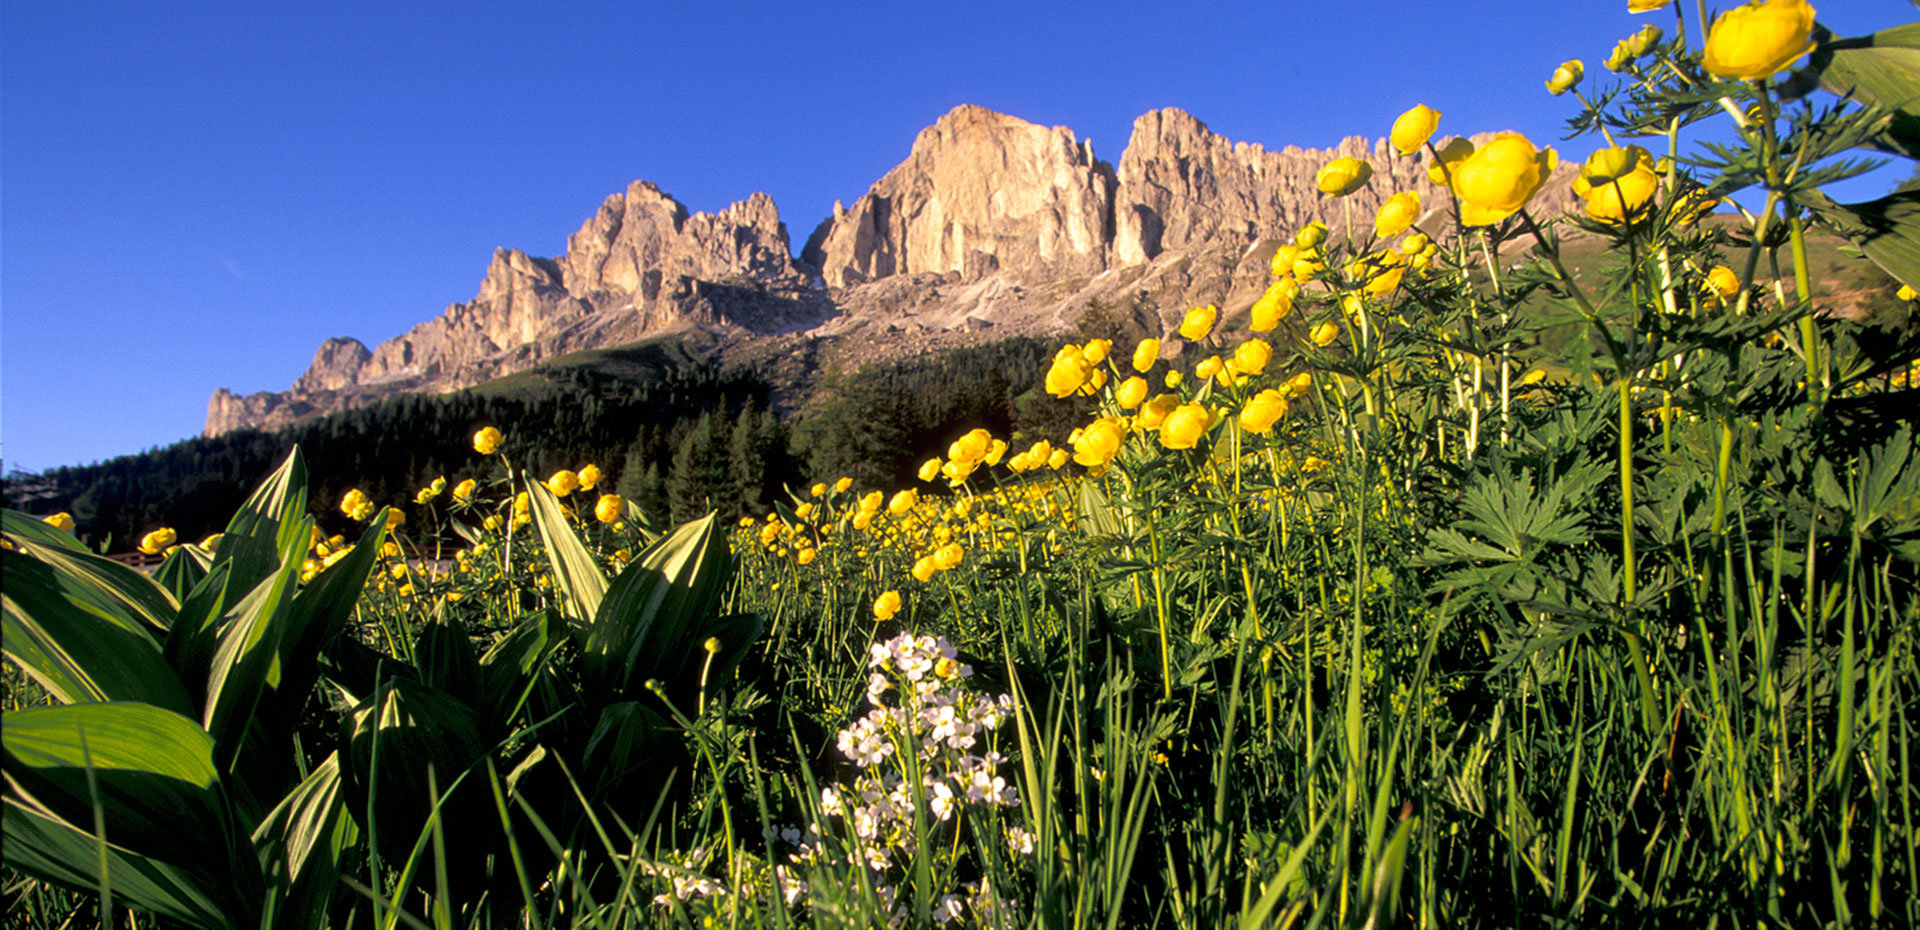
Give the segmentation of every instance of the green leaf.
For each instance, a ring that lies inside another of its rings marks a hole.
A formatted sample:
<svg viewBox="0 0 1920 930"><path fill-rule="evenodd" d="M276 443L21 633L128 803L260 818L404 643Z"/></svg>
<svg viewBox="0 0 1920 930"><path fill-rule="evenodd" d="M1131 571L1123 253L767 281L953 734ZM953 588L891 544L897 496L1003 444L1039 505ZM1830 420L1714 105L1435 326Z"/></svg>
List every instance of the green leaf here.
<svg viewBox="0 0 1920 930"><path fill-rule="evenodd" d="M1851 98L1859 103L1912 112L1920 102L1920 23L1909 23L1866 36L1824 41L1810 58L1810 65L1818 74L1821 87L1837 95Z"/></svg>
<svg viewBox="0 0 1920 930"><path fill-rule="evenodd" d="M10 795L4 799L4 813L0 815L0 836L4 837L3 853L8 867L82 892L98 889L101 845L90 832L24 800ZM136 907L198 928L224 928L249 926L229 919L217 884L209 885L206 875L131 852L112 842L105 845L106 873L116 900L131 903Z"/></svg>
<svg viewBox="0 0 1920 930"><path fill-rule="evenodd" d="M345 722L348 751L342 760L351 811L365 829L370 804L374 819L371 835L383 858L396 863L407 858L437 802L426 778L430 766L443 790L485 755L477 713L450 695L418 681L398 677L384 679L374 693L354 706Z"/></svg>
<svg viewBox="0 0 1920 930"><path fill-rule="evenodd" d="M1840 204L1824 196L1804 197L1804 203L1818 221L1853 243L1870 259L1905 285L1920 287L1920 190L1903 190L1872 201L1850 204Z"/></svg>
<svg viewBox="0 0 1920 930"><path fill-rule="evenodd" d="M0 572L7 579L0 601L4 614L4 654L62 702L69 703L140 700L183 714L192 712L187 694L148 628L132 617L71 596L74 588L60 582L74 580L49 563L10 551L0 551Z"/></svg>
<svg viewBox="0 0 1920 930"><path fill-rule="evenodd" d="M183 601L191 590L205 578L211 565L211 557L196 546L182 545L170 552L153 574L154 580L170 593L176 602Z"/></svg>
<svg viewBox="0 0 1920 930"><path fill-rule="evenodd" d="M86 551L71 537L37 519L10 510L0 514L0 529L28 554L55 567L60 573L62 586L72 598L91 604L98 610L136 621L158 636L166 633L177 609L177 602L149 577L121 563Z"/></svg>
<svg viewBox="0 0 1920 930"><path fill-rule="evenodd" d="M521 621L513 630L487 650L479 661L481 697L488 702L489 720L510 721L515 717L528 698L540 669L560 643L551 613L543 609Z"/></svg>
<svg viewBox="0 0 1920 930"><path fill-rule="evenodd" d="M685 524L640 554L617 576L581 642L586 678L595 685L622 693L652 677L670 680L685 671L690 658L707 636L699 624L712 616L731 577L732 559L714 513Z"/></svg>
<svg viewBox="0 0 1920 930"><path fill-rule="evenodd" d="M251 837L265 869L270 891L263 926L314 928L323 924L344 863L354 851L359 832L346 810L340 775L339 754L332 753L265 817Z"/></svg>
<svg viewBox="0 0 1920 930"><path fill-rule="evenodd" d="M542 483L529 479L528 484L532 521L538 530L547 553L555 589L560 593L563 613L576 631L585 630L592 622L608 589L608 583L592 555L581 542L557 500Z"/></svg>
<svg viewBox="0 0 1920 930"><path fill-rule="evenodd" d="M9 791L8 843L14 842L11 815L20 811L24 828L47 843L34 851L40 862L65 862L68 873L88 876L80 887L91 887L97 871L98 842L78 841L59 825L92 824L96 804L105 826L105 840L127 857L142 857L165 865L200 897L221 903L216 910L239 923L261 886L252 852L237 855L231 841L239 834L228 813L212 757L213 741L205 731L180 714L136 701L22 709L6 715L0 726ZM64 882L70 875L49 875Z"/></svg>

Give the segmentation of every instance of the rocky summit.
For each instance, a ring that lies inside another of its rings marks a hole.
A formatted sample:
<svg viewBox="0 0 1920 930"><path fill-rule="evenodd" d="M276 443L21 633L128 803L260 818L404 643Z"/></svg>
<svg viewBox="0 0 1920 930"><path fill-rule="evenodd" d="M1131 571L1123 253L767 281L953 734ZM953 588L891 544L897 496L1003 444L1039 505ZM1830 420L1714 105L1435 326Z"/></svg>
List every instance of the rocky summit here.
<svg viewBox="0 0 1920 930"><path fill-rule="evenodd" d="M608 198L568 241L566 255L543 259L515 249L496 249L476 296L370 349L354 338L328 338L289 390L240 396L221 388L210 399L204 435L280 426L406 392L445 392L472 386L571 352L686 331L704 351L757 360L789 355L835 366L916 354L1004 335L1044 333L1069 328L1093 307L1113 308L1167 334L1188 306L1212 302L1232 317L1264 290L1272 249L1308 221L1365 226L1388 195L1420 191L1429 230L1447 214L1447 193L1426 177L1426 158L1397 156L1381 141L1350 137L1331 150L1277 149L1223 139L1182 109L1160 109L1138 117L1117 169L1072 132L969 105L956 108L917 135L909 155L849 207L840 204L814 229L797 258L773 200L760 192L720 212L694 214L650 182L638 181ZM1320 166L1343 154L1367 159L1375 171L1362 189L1337 201L1319 195L1313 179ZM1571 206L1571 166L1563 165L1535 200L1535 210L1553 214Z"/></svg>

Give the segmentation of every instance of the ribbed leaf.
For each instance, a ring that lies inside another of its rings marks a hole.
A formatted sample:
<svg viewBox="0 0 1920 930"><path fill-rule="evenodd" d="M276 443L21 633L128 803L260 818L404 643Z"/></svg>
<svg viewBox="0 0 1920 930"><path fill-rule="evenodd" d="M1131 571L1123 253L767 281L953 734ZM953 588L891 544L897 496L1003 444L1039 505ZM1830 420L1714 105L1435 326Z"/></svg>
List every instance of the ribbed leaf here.
<svg viewBox="0 0 1920 930"><path fill-rule="evenodd" d="M0 817L0 836L4 837L3 853L8 867L83 892L98 888L100 845L89 832L10 794L4 801L4 815ZM130 852L109 841L105 848L106 870L116 900L200 928L224 928L240 926L227 917L216 884L210 885L205 875Z"/></svg>
<svg viewBox="0 0 1920 930"><path fill-rule="evenodd" d="M317 767L269 813L253 834L254 846L267 871L270 893L263 925L275 927L317 927L325 921L328 902L336 888L344 860L353 850L359 834L345 807L338 753L333 753Z"/></svg>
<svg viewBox="0 0 1920 930"><path fill-rule="evenodd" d="M58 569L31 557L0 551L0 571L7 579L0 601L4 611L4 655L65 704L128 700L144 701L183 714L192 712L186 692L146 627L131 618L96 610L67 596L72 588L62 588Z"/></svg>
<svg viewBox="0 0 1920 930"><path fill-rule="evenodd" d="M92 605L96 610L116 617L134 620L157 636L166 634L177 608L176 601L150 578L127 566L84 550L72 537L34 518L12 511L5 511L0 517L0 528L29 554L56 568L68 597Z"/></svg>
<svg viewBox="0 0 1920 930"><path fill-rule="evenodd" d="M346 723L348 752L342 762L352 814L363 821L371 804L375 819L374 837L384 858L396 862L406 859L436 804L426 779L429 766L443 791L484 755L476 712L448 694L412 679L387 677L374 693L354 707ZM463 831L472 824L463 819L447 825Z"/></svg>
<svg viewBox="0 0 1920 930"><path fill-rule="evenodd" d="M540 535L548 557L555 590L560 593L563 613L575 630L585 630L595 617L608 590L608 583L591 554L580 541L557 500L541 482L529 480L527 484L531 507L532 520Z"/></svg>
<svg viewBox="0 0 1920 930"><path fill-rule="evenodd" d="M303 554L311 537L296 534L311 533L311 526L300 526L307 515L307 476L303 458L297 445L232 517L216 549L215 561L232 561L232 583L242 590L251 591L263 579L279 570L283 561L282 554L292 547Z"/></svg>
<svg viewBox="0 0 1920 930"><path fill-rule="evenodd" d="M710 620L731 577L731 557L713 514L685 524L638 556L616 578L582 643L586 677L598 687L624 692L650 678L671 678L685 671L691 655L706 637L702 624Z"/></svg>
<svg viewBox="0 0 1920 930"><path fill-rule="evenodd" d="M501 722L512 721L526 701L536 680L537 673L560 642L552 614L544 610L526 617L479 659L481 697L486 703L487 719Z"/></svg>
<svg viewBox="0 0 1920 930"><path fill-rule="evenodd" d="M1820 86L1837 95L1848 96L1863 104L1910 111L1920 108L1920 23L1910 23L1862 37L1840 39L1822 43L1810 60L1810 65L1819 72Z"/></svg>
<svg viewBox="0 0 1920 930"><path fill-rule="evenodd" d="M300 537L290 542L277 571L266 576L221 620L218 634L219 644L209 669L207 693L201 721L223 749L223 756L230 759L259 700L277 677L277 661L285 626L280 622L298 577L306 540ZM299 532L310 532L311 518L294 521Z"/></svg>
<svg viewBox="0 0 1920 930"><path fill-rule="evenodd" d="M152 578L178 602L184 601L190 591L205 578L211 565L211 555L195 546L180 546L169 553L153 574Z"/></svg>

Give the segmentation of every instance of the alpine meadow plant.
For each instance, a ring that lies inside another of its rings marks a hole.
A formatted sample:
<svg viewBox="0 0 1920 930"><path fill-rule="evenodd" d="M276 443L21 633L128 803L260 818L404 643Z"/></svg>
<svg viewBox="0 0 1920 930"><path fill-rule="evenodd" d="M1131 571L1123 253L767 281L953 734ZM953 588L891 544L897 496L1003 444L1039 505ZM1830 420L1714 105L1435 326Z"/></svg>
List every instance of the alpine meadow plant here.
<svg viewBox="0 0 1920 930"><path fill-rule="evenodd" d="M310 503L297 451L217 538L193 545L155 527L142 547L167 556L149 576L84 549L66 521L5 514L5 845L10 922L44 927L135 914L182 926L711 927L1905 926L1920 923L1913 733L1920 694L1920 473L1913 420L1920 221L1913 190L1840 205L1825 190L1882 158L1912 158L1920 25L1847 40L1829 35L1803 0L1752 2L1708 18L1700 4L1633 1L1650 23L1582 61L1542 62L1545 90L1570 108L1569 137L1550 146L1513 132L1448 136L1440 109L1416 105L1390 127L1392 170L1341 158L1319 173L1323 217L1254 244L1260 275L1132 345L1095 337L1061 347L1027 396L1078 428L1000 436L968 426L920 444L936 453L903 488L823 474L735 526L709 516L658 530L588 462L535 478L516 466L511 422L476 430L473 467L419 487L410 523L364 492ZM1895 326L1853 320L1835 274L1908 315ZM1564 217L1540 212L1541 193L1565 185L1578 205ZM1382 187L1417 170L1436 184L1426 193ZM1382 207L1357 216L1351 194L1371 186Z"/></svg>

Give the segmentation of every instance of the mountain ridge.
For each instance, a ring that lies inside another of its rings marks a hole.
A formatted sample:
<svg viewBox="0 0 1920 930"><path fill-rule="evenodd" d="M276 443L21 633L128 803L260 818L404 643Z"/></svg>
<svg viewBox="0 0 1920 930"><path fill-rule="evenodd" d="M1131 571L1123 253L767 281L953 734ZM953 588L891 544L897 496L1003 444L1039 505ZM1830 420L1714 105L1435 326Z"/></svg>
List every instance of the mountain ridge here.
<svg viewBox="0 0 1920 930"><path fill-rule="evenodd" d="M544 259L512 248L496 248L476 295L372 348L349 336L327 339L288 391L237 395L221 387L210 397L204 435L282 426L409 391L442 392L469 387L574 350L614 346L678 328L705 329L722 349L751 346L756 356L796 340L822 342L826 359L871 359L978 341L982 334L1039 334L1067 328L1091 305L1120 305L1152 315L1165 335L1190 304L1214 303L1231 312L1253 302L1263 287L1273 244L1309 221L1367 224L1387 195L1418 190L1431 218L1444 216L1445 190L1426 178L1426 157L1396 156L1383 141L1349 137L1329 151L1228 141L1183 109L1161 108L1138 117L1117 165L1097 158L1090 143L1063 126L1046 127L978 106L961 104L918 133L910 153L849 207L837 202L795 255L785 222L770 196L758 192L717 212L692 213L653 183L638 179L606 199L568 240L565 255ZM1375 174L1360 190L1336 202L1318 194L1313 175L1327 160L1343 154L1368 159ZM1567 183L1548 183L1535 202L1544 213L1565 210L1574 200Z"/></svg>

